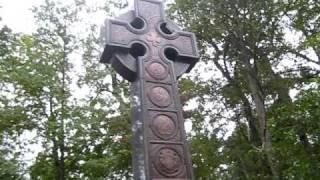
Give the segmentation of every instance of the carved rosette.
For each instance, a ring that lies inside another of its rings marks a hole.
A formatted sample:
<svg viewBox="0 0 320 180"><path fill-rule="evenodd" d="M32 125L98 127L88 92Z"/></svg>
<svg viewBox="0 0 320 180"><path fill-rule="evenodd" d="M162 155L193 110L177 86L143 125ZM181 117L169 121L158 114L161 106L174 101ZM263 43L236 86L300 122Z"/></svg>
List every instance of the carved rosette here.
<svg viewBox="0 0 320 180"><path fill-rule="evenodd" d="M151 88L148 94L149 97L151 102L155 105L162 108L167 107L172 103L172 99L170 95L168 90L164 87L160 86L156 86L152 88Z"/></svg>
<svg viewBox="0 0 320 180"><path fill-rule="evenodd" d="M153 79L158 80L163 80L168 77L168 68L160 62L158 61L154 61L152 62L148 65L146 69L149 74Z"/></svg>
<svg viewBox="0 0 320 180"><path fill-rule="evenodd" d="M166 177L170 178L176 177L182 174L184 170L184 164L183 159L181 155L176 149L168 147L163 147L157 151L155 159L154 158L154 163L155 167L160 174Z"/></svg>
<svg viewBox="0 0 320 180"><path fill-rule="evenodd" d="M152 121L151 128L154 134L161 139L166 140L168 140L176 136L177 130L177 125L174 119L171 119L173 118L169 116L164 114L160 114L160 115L155 116Z"/></svg>

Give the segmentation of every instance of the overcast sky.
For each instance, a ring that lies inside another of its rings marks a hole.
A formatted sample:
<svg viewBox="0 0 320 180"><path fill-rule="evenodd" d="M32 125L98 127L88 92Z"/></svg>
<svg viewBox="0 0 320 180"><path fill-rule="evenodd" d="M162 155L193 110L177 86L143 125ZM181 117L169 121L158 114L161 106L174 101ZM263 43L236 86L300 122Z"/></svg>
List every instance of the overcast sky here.
<svg viewBox="0 0 320 180"><path fill-rule="evenodd" d="M35 29L34 26L33 16L30 9L35 5L40 4L41 0L0 0L0 7L1 5L0 12L0 16L2 20L1 24L5 24L15 31L18 32L30 33Z"/></svg>
<svg viewBox="0 0 320 180"><path fill-rule="evenodd" d="M31 8L34 6L40 5L44 0L0 0L0 16L2 19L1 23L0 21L0 26L5 24L10 27L13 31L17 32L21 32L31 34L36 29ZM105 18L104 14L100 13L101 14L96 14L94 18L91 18L91 20L98 24L103 24ZM102 4L106 1L102 0L87 0L87 4L93 6L97 4ZM128 0L129 4L129 7L131 7L133 2L133 0ZM61 2L69 2L74 0L64 0Z"/></svg>

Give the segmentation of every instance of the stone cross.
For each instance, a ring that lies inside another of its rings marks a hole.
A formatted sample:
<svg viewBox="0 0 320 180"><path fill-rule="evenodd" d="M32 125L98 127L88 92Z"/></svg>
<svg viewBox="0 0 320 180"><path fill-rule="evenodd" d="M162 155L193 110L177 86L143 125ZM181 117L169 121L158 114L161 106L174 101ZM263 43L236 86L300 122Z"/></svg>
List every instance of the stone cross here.
<svg viewBox="0 0 320 180"><path fill-rule="evenodd" d="M182 180L193 179L191 157L186 139L182 109L178 94L177 79L183 74L191 70L199 58L195 37L193 33L185 32L181 31L178 26L165 17L163 3L155 0L134 0L135 9L121 16L114 20L106 20L106 27L105 31L106 45L101 58L101 63L110 63L115 70L124 78L132 83L132 98L133 114L132 123L134 152L133 153L133 171L134 179L160 180L169 179Z"/></svg>

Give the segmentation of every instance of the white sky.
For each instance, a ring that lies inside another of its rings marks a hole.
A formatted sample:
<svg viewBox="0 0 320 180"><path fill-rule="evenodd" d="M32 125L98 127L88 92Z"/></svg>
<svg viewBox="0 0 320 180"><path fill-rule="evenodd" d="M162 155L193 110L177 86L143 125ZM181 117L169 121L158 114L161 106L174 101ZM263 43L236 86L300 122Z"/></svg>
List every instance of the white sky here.
<svg viewBox="0 0 320 180"><path fill-rule="evenodd" d="M0 0L0 16L2 19L2 21L0 21L0 25L6 24L8 26L14 31L17 32L21 32L25 33L30 34L35 31L36 27L35 26L33 15L31 11L32 7L40 4L45 0ZM90 18L90 20L102 25L106 16L102 13L98 13L97 15L96 13L94 18ZM89 6L104 3L104 0L87 0L87 3ZM133 0L128 0L129 4L129 7L132 6ZM61 2L69 2L73 0L71 0L65 0ZM127 10L120 10L122 11L117 13L120 13Z"/></svg>
<svg viewBox="0 0 320 180"><path fill-rule="evenodd" d="M35 30L33 16L30 9L35 5L40 4L41 0L0 0L0 7L1 5L0 12L0 18L1 16L3 22L1 22L1 24L5 24L15 31L18 32L30 33Z"/></svg>

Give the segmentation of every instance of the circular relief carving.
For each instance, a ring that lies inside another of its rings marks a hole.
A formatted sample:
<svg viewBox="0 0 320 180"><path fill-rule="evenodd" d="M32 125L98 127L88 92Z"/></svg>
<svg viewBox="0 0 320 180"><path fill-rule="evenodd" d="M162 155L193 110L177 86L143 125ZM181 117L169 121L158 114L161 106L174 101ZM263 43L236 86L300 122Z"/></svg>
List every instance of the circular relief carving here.
<svg viewBox="0 0 320 180"><path fill-rule="evenodd" d="M149 97L154 104L161 107L166 107L170 105L171 103L171 99L168 90L162 87L153 87L149 93Z"/></svg>
<svg viewBox="0 0 320 180"><path fill-rule="evenodd" d="M165 115L158 115L153 119L152 128L152 129L157 136L163 139L168 139L175 135L176 130L176 126L174 121L169 117Z"/></svg>
<svg viewBox="0 0 320 180"><path fill-rule="evenodd" d="M156 62L154 62L150 64L147 68L148 73L154 78L160 80L161 80L165 79L168 75L168 71L166 67L160 63Z"/></svg>
<svg viewBox="0 0 320 180"><path fill-rule="evenodd" d="M177 151L172 148L161 148L158 152L156 158L155 166L159 173L167 177L175 177L182 173L183 169L183 164L182 159L180 155Z"/></svg>

